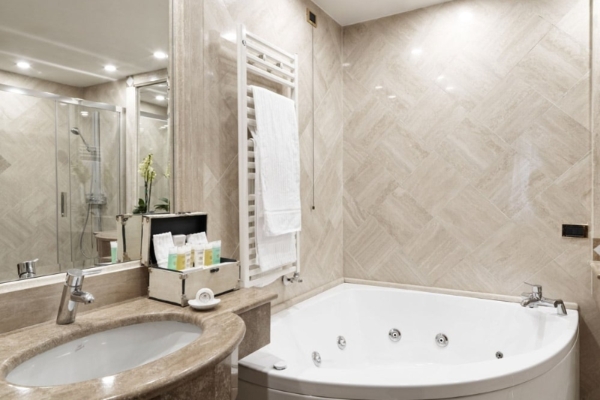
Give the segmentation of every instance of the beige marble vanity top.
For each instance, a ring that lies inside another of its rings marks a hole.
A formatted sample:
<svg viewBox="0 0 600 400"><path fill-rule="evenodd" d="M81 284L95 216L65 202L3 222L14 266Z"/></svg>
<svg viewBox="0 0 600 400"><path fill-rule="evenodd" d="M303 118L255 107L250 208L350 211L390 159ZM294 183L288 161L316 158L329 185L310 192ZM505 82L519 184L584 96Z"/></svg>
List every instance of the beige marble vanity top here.
<svg viewBox="0 0 600 400"><path fill-rule="evenodd" d="M161 394L180 385L193 376L216 365L230 355L241 342L245 333L245 326L239 314L270 302L277 296L254 289L244 289L219 297L223 300L213 311L197 312L188 307L181 307L143 298L133 300L85 313L81 306L75 324L60 326L52 322L32 326L0 335L0 399L45 399L49 398L72 399L117 399L146 398ZM142 322L169 320L192 323L202 327L202 335L188 346L156 361L116 375L110 380L96 379L69 385L49 387L20 387L6 382L5 377L17 365L38 354L64 343L96 332Z"/></svg>

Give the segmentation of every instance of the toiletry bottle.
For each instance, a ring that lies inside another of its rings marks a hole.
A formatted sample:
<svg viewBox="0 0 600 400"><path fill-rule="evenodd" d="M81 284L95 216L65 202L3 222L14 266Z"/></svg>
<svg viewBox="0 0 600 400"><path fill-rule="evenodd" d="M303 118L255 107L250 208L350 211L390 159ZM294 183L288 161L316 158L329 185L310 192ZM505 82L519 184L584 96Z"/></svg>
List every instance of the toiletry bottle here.
<svg viewBox="0 0 600 400"><path fill-rule="evenodd" d="M208 245L205 246L204 253L204 264L205 266L209 266L212 265L212 248L209 243Z"/></svg>
<svg viewBox="0 0 600 400"><path fill-rule="evenodd" d="M111 261L112 263L116 263L117 261L117 254L118 246L117 241L112 241L110 242L111 254Z"/></svg>
<svg viewBox="0 0 600 400"><path fill-rule="evenodd" d="M214 241L216 242L212 242L212 263L215 264L220 264L221 262L221 241Z"/></svg>
<svg viewBox="0 0 600 400"><path fill-rule="evenodd" d="M191 246L186 245L185 247L184 245L185 253L185 269L187 269L191 268L192 264L192 260L191 256L192 252Z"/></svg>
<svg viewBox="0 0 600 400"><path fill-rule="evenodd" d="M169 248L168 259L168 269L175 270L176 270L177 254L177 248L175 247L171 247Z"/></svg>
<svg viewBox="0 0 600 400"><path fill-rule="evenodd" d="M193 245L194 249L194 263L195 267L203 268L204 264L204 249L205 245L199 244L195 245Z"/></svg>
<svg viewBox="0 0 600 400"><path fill-rule="evenodd" d="M176 269L180 271L185 269L185 252L184 248L180 246L180 247L177 248L177 260Z"/></svg>

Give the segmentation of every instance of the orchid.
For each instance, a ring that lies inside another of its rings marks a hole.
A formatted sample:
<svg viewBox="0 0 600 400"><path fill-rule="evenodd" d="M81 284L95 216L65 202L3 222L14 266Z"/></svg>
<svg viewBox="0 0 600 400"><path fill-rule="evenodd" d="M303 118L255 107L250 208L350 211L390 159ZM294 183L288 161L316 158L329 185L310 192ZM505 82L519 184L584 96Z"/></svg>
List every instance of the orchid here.
<svg viewBox="0 0 600 400"><path fill-rule="evenodd" d="M144 181L144 199L140 199L137 207L133 211L134 214L144 213L149 211L151 209L150 205L152 188L152 183L156 178L157 174L152 166L153 162L153 154L148 154L139 165L139 172Z"/></svg>

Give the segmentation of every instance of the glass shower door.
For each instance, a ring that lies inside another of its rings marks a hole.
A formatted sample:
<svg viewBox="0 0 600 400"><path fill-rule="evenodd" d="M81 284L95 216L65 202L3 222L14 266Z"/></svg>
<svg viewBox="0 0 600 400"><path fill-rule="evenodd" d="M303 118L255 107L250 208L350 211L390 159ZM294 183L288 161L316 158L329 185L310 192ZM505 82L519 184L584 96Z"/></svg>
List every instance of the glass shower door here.
<svg viewBox="0 0 600 400"><path fill-rule="evenodd" d="M58 161L59 167L59 186L61 198L66 197L68 213L61 213L60 236L65 245L61 249L63 269L70 266L85 267L110 263L110 242L117 240L115 216L120 213L119 179L120 175L120 112L79 105L68 104L60 107L61 111L60 146ZM63 160L68 160L66 167Z"/></svg>

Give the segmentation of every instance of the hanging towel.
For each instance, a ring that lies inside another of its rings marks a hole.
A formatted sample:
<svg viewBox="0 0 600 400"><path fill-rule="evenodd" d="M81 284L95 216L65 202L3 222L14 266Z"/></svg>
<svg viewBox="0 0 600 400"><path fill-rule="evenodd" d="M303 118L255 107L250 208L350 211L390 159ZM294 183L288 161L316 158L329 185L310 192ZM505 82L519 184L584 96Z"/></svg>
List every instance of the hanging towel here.
<svg viewBox="0 0 600 400"><path fill-rule="evenodd" d="M259 184L260 178L260 151L257 143L258 139L250 139L254 142L255 160L255 213L256 219L255 228L257 256L256 255L257 263L262 271L266 271L295 262L297 258L295 233L287 233L282 235L272 236L268 236L265 232L265 223L263 204L263 197L261 187ZM265 282L262 286L265 286L272 282ZM256 132L252 131L253 136L256 136ZM274 277L273 280L277 279L279 277Z"/></svg>
<svg viewBox="0 0 600 400"><path fill-rule="evenodd" d="M272 236L301 231L300 175L299 144L296 110L294 102L290 99L263 88L252 86L255 107L257 128L255 136L259 139L256 143L260 156L260 178L257 182L261 189L263 206L265 235Z"/></svg>

